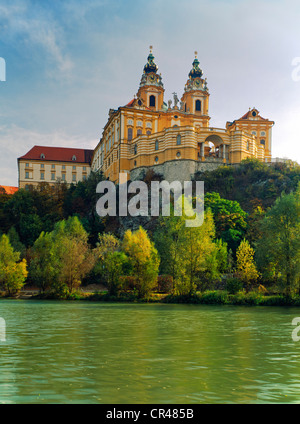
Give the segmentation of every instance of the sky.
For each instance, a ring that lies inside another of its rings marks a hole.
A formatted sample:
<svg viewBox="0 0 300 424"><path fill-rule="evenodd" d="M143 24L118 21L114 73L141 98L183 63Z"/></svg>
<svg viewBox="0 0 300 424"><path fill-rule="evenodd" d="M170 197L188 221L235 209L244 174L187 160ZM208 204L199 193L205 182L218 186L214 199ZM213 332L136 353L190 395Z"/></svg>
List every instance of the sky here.
<svg viewBox="0 0 300 424"><path fill-rule="evenodd" d="M272 157L288 158L300 162L300 1L293 0L84 0L0 0L0 56L6 63L6 80L0 82L0 185L18 186L17 158L23 155L34 145L87 148L92 149L97 145L108 118L108 111L127 104L138 91L140 79L151 46L165 87L165 102L173 98L173 91L181 98L196 51L210 91L210 126L225 128L226 122L239 118L251 108L256 107L264 118L274 120Z"/></svg>

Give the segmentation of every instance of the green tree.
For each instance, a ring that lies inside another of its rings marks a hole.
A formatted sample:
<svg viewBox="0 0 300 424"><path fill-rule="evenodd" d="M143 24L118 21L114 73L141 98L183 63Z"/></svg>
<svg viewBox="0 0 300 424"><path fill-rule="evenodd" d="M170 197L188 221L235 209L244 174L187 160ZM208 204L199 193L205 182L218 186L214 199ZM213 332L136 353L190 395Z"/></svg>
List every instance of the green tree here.
<svg viewBox="0 0 300 424"><path fill-rule="evenodd" d="M108 289L110 295L118 295L122 287L122 276L126 270L128 263L128 259L124 252L120 252L120 241L112 234L108 233L99 234L99 241L96 249L98 260L95 269L96 274L101 275L107 285Z"/></svg>
<svg viewBox="0 0 300 424"><path fill-rule="evenodd" d="M210 272L215 265L211 259L211 257L217 248L213 241L215 237L215 227L212 213L209 208L205 213L204 221L203 224L197 227L187 227L183 233L182 248L181 254L183 255L185 263L184 270L185 268L185 278L182 280L181 285L177 284L177 289L183 294L187 294L192 295L195 291L197 286L200 282L204 272ZM182 293L182 287L183 289L185 293Z"/></svg>
<svg viewBox="0 0 300 424"><path fill-rule="evenodd" d="M27 266L25 258L19 263L20 256L20 252L15 252L9 241L8 235L2 235L0 242L0 283L4 288L6 292L9 296L16 295L21 289L24 285L27 275Z"/></svg>
<svg viewBox="0 0 300 424"><path fill-rule="evenodd" d="M21 243L19 235L16 230L14 226L10 228L7 234L9 238L10 243L15 251L19 252L21 257L24 257L26 252L26 248L24 244L22 243Z"/></svg>
<svg viewBox="0 0 300 424"><path fill-rule="evenodd" d="M257 243L257 254L258 262L264 275L268 275L278 280L283 282L287 295L290 295L293 288L295 288L299 281L300 269L300 191L298 187L298 192L287 194L282 194L276 201L272 208L266 214L261 226L262 236Z"/></svg>
<svg viewBox="0 0 300 424"><path fill-rule="evenodd" d="M57 284L56 289L63 292L66 284L67 290L71 293L80 286L82 280L91 270L95 264L95 252L91 250L88 244L88 235L77 216L73 217L69 217L68 220L64 220L57 223L52 233L53 248L54 250L53 255L59 262L58 271Z"/></svg>
<svg viewBox="0 0 300 424"><path fill-rule="evenodd" d="M141 227L132 233L130 229L126 231L122 242L122 249L128 257L130 265L132 269L132 273L135 279L135 285L137 289L139 297L143 298L147 296L155 286L157 281L160 259L154 244L149 238L146 231Z"/></svg>
<svg viewBox="0 0 300 424"><path fill-rule="evenodd" d="M168 217L160 216L157 228L154 234L154 241L160 257L160 274L169 275L171 276L175 284L183 279L185 273L184 268L185 260L182 254L183 249L182 245L184 237L185 225L184 217L178 217L173 215Z"/></svg>
<svg viewBox="0 0 300 424"><path fill-rule="evenodd" d="M192 227L187 227L184 217L176 216L164 217L160 218L159 224L154 236L155 244L161 257L161 273L171 275L173 279L176 293L183 295L190 295L195 292L197 286L202 287L209 281L219 276L223 265L225 251L227 252L226 244L219 242L216 245L213 241L215 237L215 229L211 210L206 210L203 225Z"/></svg>
<svg viewBox="0 0 300 424"><path fill-rule="evenodd" d="M219 193L213 192L205 194L205 209L211 209L214 219L216 231L216 237L220 238L228 244L228 248L232 249L235 252L237 248L244 236L247 226L246 218L247 214L241 207L237 201L228 200L220 197Z"/></svg>
<svg viewBox="0 0 300 424"><path fill-rule="evenodd" d="M59 259L55 252L54 246L55 246L53 237L51 233L46 233L42 232L39 237L35 242L32 248L30 253L31 257L29 268L29 277L31 281L39 287L40 291L44 292L54 287L57 281L60 264L59 263Z"/></svg>

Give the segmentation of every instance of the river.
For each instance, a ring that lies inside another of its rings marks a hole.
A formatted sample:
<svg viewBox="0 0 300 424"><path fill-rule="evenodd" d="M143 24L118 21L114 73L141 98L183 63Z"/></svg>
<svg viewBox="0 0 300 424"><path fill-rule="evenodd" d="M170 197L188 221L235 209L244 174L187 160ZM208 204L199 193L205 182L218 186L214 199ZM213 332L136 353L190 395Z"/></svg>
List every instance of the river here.
<svg viewBox="0 0 300 424"><path fill-rule="evenodd" d="M262 307L155 304L104 303L77 301L0 300L0 316L5 320L6 328L5 340L0 342L0 403L135 403L173 403L300 403L300 343L292 340L292 319L300 315L300 308L284 307Z"/></svg>

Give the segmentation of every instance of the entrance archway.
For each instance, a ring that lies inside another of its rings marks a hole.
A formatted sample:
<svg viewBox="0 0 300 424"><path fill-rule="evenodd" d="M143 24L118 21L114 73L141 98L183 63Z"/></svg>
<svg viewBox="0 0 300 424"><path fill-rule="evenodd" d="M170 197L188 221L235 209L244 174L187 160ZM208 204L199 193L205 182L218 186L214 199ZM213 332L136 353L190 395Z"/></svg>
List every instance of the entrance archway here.
<svg viewBox="0 0 300 424"><path fill-rule="evenodd" d="M205 139L204 143L201 143L200 148L200 154L199 156L203 158L204 161L204 157L207 158L220 158L225 157L225 149L223 140L220 136L215 134L211 134Z"/></svg>

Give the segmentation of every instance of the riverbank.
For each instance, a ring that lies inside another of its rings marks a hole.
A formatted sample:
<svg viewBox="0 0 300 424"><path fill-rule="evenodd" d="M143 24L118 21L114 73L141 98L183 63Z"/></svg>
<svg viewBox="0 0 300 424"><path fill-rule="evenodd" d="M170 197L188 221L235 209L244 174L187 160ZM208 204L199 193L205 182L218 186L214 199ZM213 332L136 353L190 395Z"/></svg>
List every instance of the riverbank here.
<svg viewBox="0 0 300 424"><path fill-rule="evenodd" d="M282 294L266 295L253 291L248 293L244 292L239 292L235 294L230 294L224 290L213 290L202 292L198 292L192 295L178 295L158 293L153 293L144 298L139 298L136 293L123 293L118 296L109 295L104 286L95 291L93 287L85 287L78 291L64 295L64 296L53 293L41 293L36 289L23 290L18 296L12 299L37 300L59 300L82 301L101 302L158 303L191 304L220 305L238 305L261 306L300 306L300 295L287 296ZM9 297L1 296L2 299L10 299Z"/></svg>

